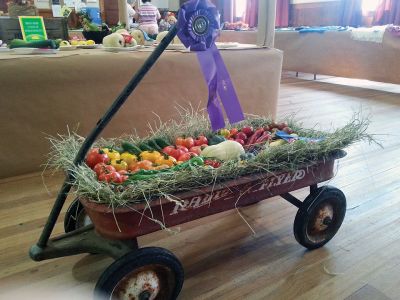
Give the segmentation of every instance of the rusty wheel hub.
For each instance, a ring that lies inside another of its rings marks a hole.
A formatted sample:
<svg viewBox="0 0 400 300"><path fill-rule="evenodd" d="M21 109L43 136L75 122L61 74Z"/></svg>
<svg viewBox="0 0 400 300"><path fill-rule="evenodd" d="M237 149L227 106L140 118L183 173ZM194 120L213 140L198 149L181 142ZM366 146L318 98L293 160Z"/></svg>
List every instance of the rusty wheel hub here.
<svg viewBox="0 0 400 300"><path fill-rule="evenodd" d="M120 300L154 300L160 292L160 281L158 275L152 270L144 270L135 274L131 274L122 280L114 290L111 299L116 298Z"/></svg>
<svg viewBox="0 0 400 300"><path fill-rule="evenodd" d="M335 211L333 206L327 200L327 202L316 208L314 212L312 213L312 217L310 218L309 223L307 230L307 235L310 240L317 243L324 240L330 233L331 228L334 221L334 217Z"/></svg>

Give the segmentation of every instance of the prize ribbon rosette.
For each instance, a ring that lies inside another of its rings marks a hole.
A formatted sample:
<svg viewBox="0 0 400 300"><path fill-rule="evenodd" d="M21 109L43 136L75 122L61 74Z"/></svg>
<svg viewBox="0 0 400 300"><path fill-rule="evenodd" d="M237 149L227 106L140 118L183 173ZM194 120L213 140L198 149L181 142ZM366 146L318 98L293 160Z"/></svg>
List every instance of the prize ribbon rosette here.
<svg viewBox="0 0 400 300"><path fill-rule="evenodd" d="M227 69L224 63L221 55L215 44L215 40L219 34L220 26L219 13L214 5L209 0L191 0L186 2L179 11L177 27L178 29L178 36L184 45L192 51L196 51L199 62L206 82L208 87L208 101L207 108L211 124L213 130L217 130L225 127L224 115L222 109L221 102L223 106L230 123L235 123L243 120L244 116L235 90Z"/></svg>

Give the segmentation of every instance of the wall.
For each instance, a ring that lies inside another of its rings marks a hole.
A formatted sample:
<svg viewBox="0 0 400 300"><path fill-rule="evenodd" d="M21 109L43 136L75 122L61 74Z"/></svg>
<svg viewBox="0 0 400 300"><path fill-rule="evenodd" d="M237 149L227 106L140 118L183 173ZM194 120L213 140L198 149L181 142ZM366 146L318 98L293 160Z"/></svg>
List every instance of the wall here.
<svg viewBox="0 0 400 300"><path fill-rule="evenodd" d="M6 12L8 10L7 5L7 0L0 0L0 11Z"/></svg>
<svg viewBox="0 0 400 300"><path fill-rule="evenodd" d="M179 0L169 0L169 10L172 11L178 11L180 7L180 3Z"/></svg>
<svg viewBox="0 0 400 300"><path fill-rule="evenodd" d="M51 1L49 0L34 0L34 2L37 8L42 9L51 9ZM87 7L99 7L99 0L88 0L86 4ZM59 2L64 2L62 1L61 1Z"/></svg>
<svg viewBox="0 0 400 300"><path fill-rule="evenodd" d="M157 8L162 9L168 9L169 5L168 0L151 0L152 4L156 6Z"/></svg>
<svg viewBox="0 0 400 300"><path fill-rule="evenodd" d="M340 21L340 17L341 1L339 0L318 1L306 0L294 0L295 2L290 5L290 26L318 26L335 25L339 25Z"/></svg>
<svg viewBox="0 0 400 300"><path fill-rule="evenodd" d="M308 3L325 2L330 2L339 1L337 0L291 0L290 3L293 4L299 4Z"/></svg>

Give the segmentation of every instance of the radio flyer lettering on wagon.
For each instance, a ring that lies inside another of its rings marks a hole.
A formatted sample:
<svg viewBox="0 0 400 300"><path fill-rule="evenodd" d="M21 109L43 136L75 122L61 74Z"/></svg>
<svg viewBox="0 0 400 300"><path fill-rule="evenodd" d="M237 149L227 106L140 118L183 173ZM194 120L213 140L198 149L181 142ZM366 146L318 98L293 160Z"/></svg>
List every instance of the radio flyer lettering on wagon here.
<svg viewBox="0 0 400 300"><path fill-rule="evenodd" d="M228 189L222 189L212 193L204 194L192 197L192 198L184 200L181 204L177 203L172 211L169 215L176 215L181 211L185 211L189 209L196 209L211 204L211 202L221 199L226 200L233 198L236 194ZM293 172L289 172L280 174L276 176L270 176L260 183L255 185L251 182L249 186L242 187L242 190L248 193L254 193L258 192L285 184L292 183L305 177L306 173L305 169L300 169Z"/></svg>
<svg viewBox="0 0 400 300"><path fill-rule="evenodd" d="M20 16L19 21L23 38L24 40L28 42L32 41L47 40L47 35L44 23L43 18L42 16Z"/></svg>

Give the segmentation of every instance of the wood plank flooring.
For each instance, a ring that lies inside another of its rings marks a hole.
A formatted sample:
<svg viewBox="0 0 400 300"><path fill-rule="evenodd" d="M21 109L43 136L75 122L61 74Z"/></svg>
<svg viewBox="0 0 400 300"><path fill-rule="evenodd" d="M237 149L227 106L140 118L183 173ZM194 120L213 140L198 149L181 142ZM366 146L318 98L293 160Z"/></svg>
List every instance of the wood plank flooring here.
<svg viewBox="0 0 400 300"><path fill-rule="evenodd" d="M284 73L280 93L279 116L295 113L306 125L327 128L344 125L353 113L362 109L363 113L371 115L372 123L369 131L375 134L386 148L382 149L375 145L358 144L348 148L348 156L340 161L336 177L329 183L343 189L348 201L348 211L343 225L335 238L323 248L308 252L295 241L292 231L296 208L276 197L242 209L243 214L256 232L255 237L236 212L225 212L180 226L180 233L173 236L164 232L157 232L138 239L141 246L157 245L171 250L180 258L185 268L186 280L179 299L393 299L400 299L400 86L318 76L318 81L313 81L306 75L297 79L290 73ZM44 176L48 192L44 187L40 173L0 180L0 299L90 299L96 280L112 260L100 255L81 255L36 263L28 258L28 249L38 238L62 180L60 176ZM55 232L61 234L63 217L59 219ZM303 199L307 194L307 190L300 190L294 194Z"/></svg>

